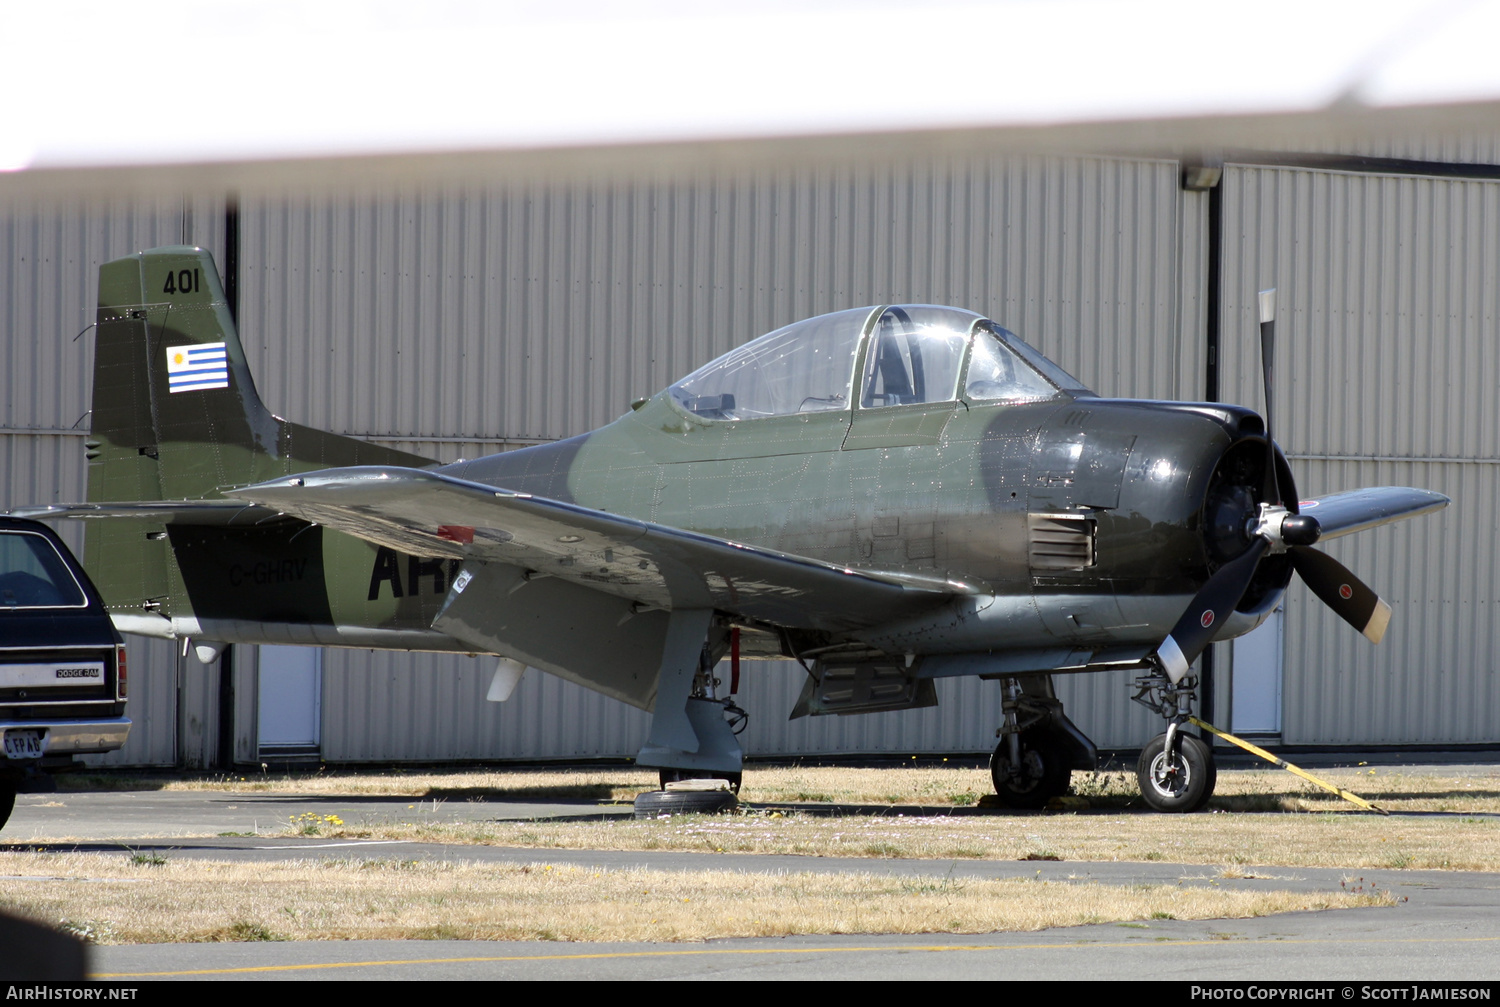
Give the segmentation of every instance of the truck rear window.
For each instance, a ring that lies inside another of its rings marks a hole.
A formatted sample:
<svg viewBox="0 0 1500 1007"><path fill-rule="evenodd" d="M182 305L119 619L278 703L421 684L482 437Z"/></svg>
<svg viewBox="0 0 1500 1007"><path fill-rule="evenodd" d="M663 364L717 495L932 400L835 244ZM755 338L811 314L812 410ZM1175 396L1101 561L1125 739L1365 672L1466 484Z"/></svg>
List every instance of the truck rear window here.
<svg viewBox="0 0 1500 1007"><path fill-rule="evenodd" d="M0 609L74 607L87 607L87 600L78 582L52 542L43 536L32 532L0 532Z"/></svg>

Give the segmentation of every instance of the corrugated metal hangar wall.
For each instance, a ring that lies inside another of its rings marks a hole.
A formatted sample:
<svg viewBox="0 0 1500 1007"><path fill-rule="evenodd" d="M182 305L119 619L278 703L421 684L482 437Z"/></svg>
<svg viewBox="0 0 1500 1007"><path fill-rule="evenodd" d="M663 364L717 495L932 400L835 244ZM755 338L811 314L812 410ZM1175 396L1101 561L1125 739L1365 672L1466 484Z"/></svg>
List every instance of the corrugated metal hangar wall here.
<svg viewBox="0 0 1500 1007"><path fill-rule="evenodd" d="M264 399L289 418L449 460L578 433L614 419L629 403L762 332L816 313L884 300L953 303L995 316L1105 395L1196 399L1205 393L1210 194L1181 190L1178 162L1095 158L915 159L899 164L624 185L353 193L335 200L246 200L238 208L240 333ZM1491 556L1500 458L1490 390L1500 385L1495 306L1500 243L1497 182L1229 164L1221 184L1221 398L1258 408L1253 293L1276 284L1282 296L1279 438L1290 454L1303 496L1377 481L1429 486L1455 498L1445 514L1331 544L1330 550L1373 583L1396 608L1387 643L1374 649L1295 587L1288 595L1281 732L1287 744L1497 743ZM18 211L0 218L8 269L0 293L9 388L0 446L6 505L81 498L91 340L72 336L91 322L98 263L143 247L189 240L224 258L225 204L206 202ZM643 713L533 671L506 705L483 702L493 665L463 657L327 651L323 661L320 754L329 761L600 757L633 755L649 721ZM780 662L747 666L740 703L753 713L744 744L751 755L851 752L978 752L992 747L1000 696L993 682L943 680L935 710L786 722L803 672ZM217 672L159 642L132 640L134 736L111 764L209 764L220 750ZM1130 703L1123 675L1059 680L1070 713L1101 746L1136 746L1158 730L1156 719ZM233 755L255 760L255 648L237 648ZM1494 142L1367 153L1496 163ZM1218 717L1228 717L1229 647L1220 647Z"/></svg>

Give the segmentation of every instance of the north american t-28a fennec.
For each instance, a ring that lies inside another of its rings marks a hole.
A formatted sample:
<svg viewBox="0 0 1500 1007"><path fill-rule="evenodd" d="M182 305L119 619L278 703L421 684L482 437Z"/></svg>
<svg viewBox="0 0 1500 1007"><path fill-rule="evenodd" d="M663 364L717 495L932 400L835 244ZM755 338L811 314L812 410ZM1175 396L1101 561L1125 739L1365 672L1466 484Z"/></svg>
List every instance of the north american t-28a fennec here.
<svg viewBox="0 0 1500 1007"><path fill-rule="evenodd" d="M933 706L939 677L975 675L996 681L1004 699L991 775L1003 803L1031 809L1066 791L1072 769L1095 767L1096 747L1065 715L1053 676L1134 668L1136 697L1165 718L1165 732L1146 744L1137 770L1144 800L1161 811L1194 811L1213 793L1212 749L1181 728L1193 709L1196 660L1209 644L1249 632L1271 613L1295 573L1344 620L1378 643L1391 611L1370 588L1313 543L1445 507L1447 498L1419 488L1367 488L1301 501L1270 429L1274 291L1260 296L1266 416L1235 405L1103 399L998 323L966 309L911 304L851 308L788 325L737 348L585 435L449 465L275 417L259 399L210 255L181 245L142 252L101 266L86 503L32 509L29 513L90 518L85 558L120 631L203 642L342 646L499 655L502 672L533 666L653 713L649 736L636 761L672 778L740 779L739 710L718 674L721 660L793 658L809 673L793 715L855 714Z"/></svg>

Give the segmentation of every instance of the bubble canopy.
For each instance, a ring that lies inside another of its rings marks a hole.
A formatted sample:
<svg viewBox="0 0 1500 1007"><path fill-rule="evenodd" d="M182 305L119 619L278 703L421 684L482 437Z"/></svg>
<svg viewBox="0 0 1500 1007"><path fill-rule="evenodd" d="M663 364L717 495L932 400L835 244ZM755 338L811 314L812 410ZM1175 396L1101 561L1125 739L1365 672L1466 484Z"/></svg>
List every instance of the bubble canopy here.
<svg viewBox="0 0 1500 1007"><path fill-rule="evenodd" d="M796 322L758 338L717 359L670 387L669 394L685 410L708 419L739 420L812 412L848 410L856 399L861 410L958 401L961 379L965 400L1014 402L1045 400L1065 392L1089 394L1087 388L1010 332L976 313L956 308L925 305L892 305L851 309Z"/></svg>

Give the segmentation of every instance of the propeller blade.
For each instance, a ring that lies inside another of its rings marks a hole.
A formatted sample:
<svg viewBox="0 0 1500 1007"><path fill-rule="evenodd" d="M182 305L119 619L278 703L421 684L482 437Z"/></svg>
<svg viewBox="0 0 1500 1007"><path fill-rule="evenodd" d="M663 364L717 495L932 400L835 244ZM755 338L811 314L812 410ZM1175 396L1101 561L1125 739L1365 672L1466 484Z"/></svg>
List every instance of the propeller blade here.
<svg viewBox="0 0 1500 1007"><path fill-rule="evenodd" d="M1390 606L1342 564L1320 551L1304 546L1294 546L1287 549L1295 570L1312 591L1337 614L1374 643L1380 643L1388 626L1391 612Z"/></svg>
<svg viewBox="0 0 1500 1007"><path fill-rule="evenodd" d="M1187 673L1191 664L1207 647L1221 627L1222 621L1233 612L1253 579L1260 560L1271 544L1265 538L1257 537L1244 553L1215 572L1200 590L1170 633L1157 650L1156 655L1168 677L1175 684Z"/></svg>
<svg viewBox="0 0 1500 1007"><path fill-rule="evenodd" d="M1275 339L1276 289L1272 288L1259 293L1260 336L1265 403L1265 433L1267 444L1267 457L1264 488L1266 502L1280 505L1282 501L1277 471L1273 431L1274 391L1273 386ZM1295 514L1295 502L1292 507Z"/></svg>

